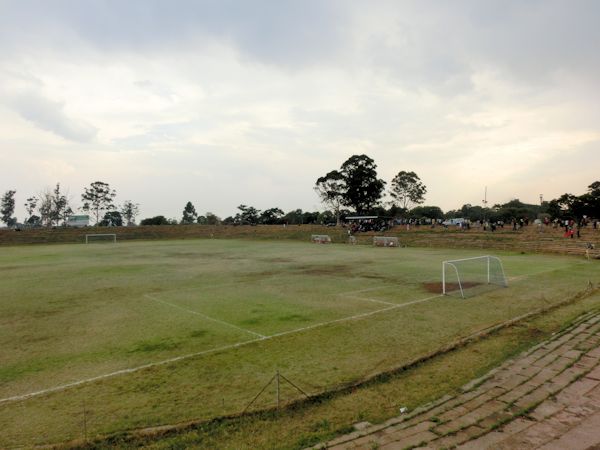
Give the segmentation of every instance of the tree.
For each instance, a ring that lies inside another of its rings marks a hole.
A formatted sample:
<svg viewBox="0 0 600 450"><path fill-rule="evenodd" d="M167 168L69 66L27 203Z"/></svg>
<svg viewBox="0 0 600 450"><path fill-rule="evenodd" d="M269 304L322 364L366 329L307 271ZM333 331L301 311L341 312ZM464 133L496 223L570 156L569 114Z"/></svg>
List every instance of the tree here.
<svg viewBox="0 0 600 450"><path fill-rule="evenodd" d="M444 219L444 214L440 207L434 206L418 206L410 210L410 216L417 219L427 218L433 220Z"/></svg>
<svg viewBox="0 0 600 450"><path fill-rule="evenodd" d="M8 190L2 197L0 204L0 220L10 227L16 224L17 219L13 217L14 212L15 208L15 198L16 190Z"/></svg>
<svg viewBox="0 0 600 450"><path fill-rule="evenodd" d="M573 194L565 193L557 199L550 201L548 209L551 215L560 218L574 217L581 218L584 214L584 208L585 206L581 199Z"/></svg>
<svg viewBox="0 0 600 450"><path fill-rule="evenodd" d="M393 204L397 205L405 209L414 204L420 204L424 202L424 196L427 191L425 186L415 172L400 171L393 179L391 183L390 194L391 195Z"/></svg>
<svg viewBox="0 0 600 450"><path fill-rule="evenodd" d="M244 205L239 205L238 208L240 211L234 218L234 223L239 224L245 225L249 224L252 225L256 225L259 221L259 215L260 211L253 207Z"/></svg>
<svg viewBox="0 0 600 450"><path fill-rule="evenodd" d="M69 200L66 194L62 193L60 183L57 183L54 189L47 188L41 193L39 198L35 197L28 198L25 206L29 216L26 222L33 225L40 224L47 227L56 226L61 224L65 225L69 216L73 214L73 211L69 204ZM39 216L32 216L36 207L38 208Z"/></svg>
<svg viewBox="0 0 600 450"><path fill-rule="evenodd" d="M43 226L51 227L53 224L53 209L52 192L47 187L46 190L40 194L40 198L38 210L40 214L40 221Z"/></svg>
<svg viewBox="0 0 600 450"><path fill-rule="evenodd" d="M67 196L61 193L60 189L60 185L61 184L57 183L55 188L51 197L52 206L51 207L51 219L54 224L58 226L62 220L65 226L66 222L69 216L73 214L73 211L69 204Z"/></svg>
<svg viewBox="0 0 600 450"><path fill-rule="evenodd" d="M367 211L378 203L382 195L385 185L385 181L377 178L376 165L374 160L363 154L364 155L354 155L344 162L341 167L340 172L344 178L345 186L345 191L343 197L343 204L353 208L358 213L362 213Z"/></svg>
<svg viewBox="0 0 600 450"><path fill-rule="evenodd" d="M135 219L139 212L139 204L134 203L130 200L126 200L121 207L120 212L127 226L135 225Z"/></svg>
<svg viewBox="0 0 600 450"><path fill-rule="evenodd" d="M285 223L292 224L302 224L303 222L303 213L302 209L297 209L289 212L285 215L283 219L284 219Z"/></svg>
<svg viewBox="0 0 600 450"><path fill-rule="evenodd" d="M595 181L588 186L588 192L596 197L600 197L600 181Z"/></svg>
<svg viewBox="0 0 600 450"><path fill-rule="evenodd" d="M336 223L338 226L340 223L340 210L343 204L344 199L344 195L346 191L346 182L342 173L336 170L332 170L324 176L317 179L314 189L324 204L334 212Z"/></svg>
<svg viewBox="0 0 600 450"><path fill-rule="evenodd" d="M166 225L170 224L169 220L164 217L164 216L160 215L150 218L143 219L140 223L142 225Z"/></svg>
<svg viewBox="0 0 600 450"><path fill-rule="evenodd" d="M216 215L210 212L207 212L205 216L206 218L206 224L209 225L218 225L221 223L221 219Z"/></svg>
<svg viewBox="0 0 600 450"><path fill-rule="evenodd" d="M98 225L101 226L123 226L123 217L119 211L109 211L105 213L103 218Z"/></svg>
<svg viewBox="0 0 600 450"><path fill-rule="evenodd" d="M184 208L183 213L183 215L181 220L181 224L190 224L195 223L198 215L197 214L195 208L192 203L188 201Z"/></svg>
<svg viewBox="0 0 600 450"><path fill-rule="evenodd" d="M95 223L99 222L102 213L108 210L114 209L113 199L116 197L116 191L110 188L109 184L100 181L92 182L89 188L84 188L84 192L81 197L82 199L83 205L81 209L87 212L93 212L95 219Z"/></svg>
<svg viewBox="0 0 600 450"><path fill-rule="evenodd" d="M265 224L277 224L281 223L281 220L284 214L284 212L279 208L271 208L262 212L260 216L260 223Z"/></svg>
<svg viewBox="0 0 600 450"><path fill-rule="evenodd" d="M580 197L581 200L584 204L585 215L596 218L600 217L600 181L596 181L588 186L588 192Z"/></svg>
<svg viewBox="0 0 600 450"><path fill-rule="evenodd" d="M34 196L27 198L26 202L24 205L27 212L27 216L26 223L30 223L30 219L34 216L35 209L36 210L39 199L35 196Z"/></svg>
<svg viewBox="0 0 600 450"><path fill-rule="evenodd" d="M221 218L214 214L210 212L208 212L204 214L206 215L199 215L197 218L197 222L198 224L207 225L218 225L222 222ZM231 223L233 223L233 218L229 218L231 219Z"/></svg>

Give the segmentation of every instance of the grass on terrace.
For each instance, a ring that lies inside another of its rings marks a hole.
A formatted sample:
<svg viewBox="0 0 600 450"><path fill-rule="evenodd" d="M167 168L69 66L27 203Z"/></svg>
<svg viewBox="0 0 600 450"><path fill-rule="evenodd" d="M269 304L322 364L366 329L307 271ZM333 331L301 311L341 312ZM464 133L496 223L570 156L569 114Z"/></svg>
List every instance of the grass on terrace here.
<svg viewBox="0 0 600 450"><path fill-rule="evenodd" d="M511 287L493 290L466 300L436 296L425 289L423 284L440 281L441 261L478 255L483 251L392 248L283 242L260 242L217 239L84 245L59 245L3 248L0 257L0 395L0 447L63 441L82 437L84 408L87 436L240 412L277 370L310 393L319 392L401 364L490 325L558 301L582 289L598 274L596 264L568 257L500 253ZM181 359L20 400L5 399L119 371L185 356ZM285 401L298 398L298 393L286 388L281 394ZM272 406L273 397L263 396L255 407ZM401 305L428 298L426 302Z"/></svg>

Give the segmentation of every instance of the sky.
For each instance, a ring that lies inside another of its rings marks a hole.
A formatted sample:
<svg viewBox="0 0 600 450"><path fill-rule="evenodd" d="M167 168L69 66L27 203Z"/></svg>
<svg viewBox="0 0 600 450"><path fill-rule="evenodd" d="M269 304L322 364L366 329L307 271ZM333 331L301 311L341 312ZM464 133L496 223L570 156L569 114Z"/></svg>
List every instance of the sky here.
<svg viewBox="0 0 600 450"><path fill-rule="evenodd" d="M555 198L566 192L581 195L600 175L600 2L593 0L412 1L392 0L127 0L0 0L0 192L16 189L17 217L23 220L25 199L61 183L75 208L80 206L83 189L95 181L104 181L116 190L118 204L128 199L140 204L140 218L162 215L180 219L186 202L191 201L200 214L234 215L240 203L258 208L323 210L313 187L317 178L338 167L353 154L366 154L376 161L379 176L388 182L400 171L415 171L427 187L425 204L439 206L445 211L467 204L482 205L486 188L489 205L517 198L530 204Z"/></svg>

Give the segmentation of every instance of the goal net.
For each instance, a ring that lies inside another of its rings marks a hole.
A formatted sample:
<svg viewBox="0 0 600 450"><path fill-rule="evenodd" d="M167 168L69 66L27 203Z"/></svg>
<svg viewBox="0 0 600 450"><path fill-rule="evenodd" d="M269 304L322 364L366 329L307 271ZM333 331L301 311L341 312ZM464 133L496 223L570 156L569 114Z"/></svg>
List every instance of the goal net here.
<svg viewBox="0 0 600 450"><path fill-rule="evenodd" d="M99 242L100 243L116 243L117 239L116 234L110 234L106 233L104 234L86 234L85 237L85 242L86 244Z"/></svg>
<svg viewBox="0 0 600 450"><path fill-rule="evenodd" d="M331 237L328 235L312 235L311 239L313 243L325 244L333 242L331 240Z"/></svg>
<svg viewBox="0 0 600 450"><path fill-rule="evenodd" d="M375 236L373 239L373 246L388 247L399 247L399 241L397 237Z"/></svg>
<svg viewBox="0 0 600 450"><path fill-rule="evenodd" d="M508 286L502 263L498 257L488 255L484 256L444 261L443 260L442 287L442 293L445 295L457 294L464 298L487 291L491 287L499 286L506 287Z"/></svg>

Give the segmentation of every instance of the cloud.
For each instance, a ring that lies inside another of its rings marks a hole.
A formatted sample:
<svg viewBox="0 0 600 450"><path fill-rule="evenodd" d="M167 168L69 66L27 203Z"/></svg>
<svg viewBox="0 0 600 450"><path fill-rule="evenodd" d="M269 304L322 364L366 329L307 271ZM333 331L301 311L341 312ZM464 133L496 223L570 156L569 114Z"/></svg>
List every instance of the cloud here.
<svg viewBox="0 0 600 450"><path fill-rule="evenodd" d="M187 200L223 216L232 214L239 203L268 207L312 209L317 203L312 188L316 178L337 167L353 153L365 153L375 159L381 177L389 181L399 170L414 170L430 188L427 201L447 209L481 201L484 184L489 184L494 203L509 200L521 187L538 195L551 173L557 190L579 191L571 186L587 185L597 177L593 163L572 171L576 150L585 147L590 159L600 131L600 60L596 56L600 27L596 27L600 4L592 1L462 1L445 4L437 1L289 0L218 0L44 1L3 2L0 17L0 107L0 150L10 148L29 156L38 148L35 158L49 162L44 167L18 158L20 173L45 171L67 159L74 172L63 175L81 185L97 178L111 180L118 192L142 204L144 214L178 215ZM568 159L569 172L557 176L561 158ZM0 172L0 179L20 180ZM151 178L158 187L147 187Z"/></svg>
<svg viewBox="0 0 600 450"><path fill-rule="evenodd" d="M67 116L64 110L65 104L45 98L41 95L30 92L14 95L8 99L8 105L23 118L41 129L51 132L67 140L84 143L92 141L95 137L97 133L97 129L87 123L73 119Z"/></svg>
<svg viewBox="0 0 600 450"><path fill-rule="evenodd" d="M45 92L49 89L39 75L21 70L15 70L11 65L0 61L0 104L36 127L42 130L50 132L69 141L84 143L91 142L99 131L84 120L73 118L66 110L67 105L63 102L51 99Z"/></svg>

